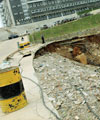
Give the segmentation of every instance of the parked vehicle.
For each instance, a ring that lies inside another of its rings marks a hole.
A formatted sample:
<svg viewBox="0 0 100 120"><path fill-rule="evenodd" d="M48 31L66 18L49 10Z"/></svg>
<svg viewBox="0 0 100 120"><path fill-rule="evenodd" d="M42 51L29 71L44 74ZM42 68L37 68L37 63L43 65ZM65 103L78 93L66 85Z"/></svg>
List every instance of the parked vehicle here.
<svg viewBox="0 0 100 120"><path fill-rule="evenodd" d="M10 39L17 38L20 37L16 34L12 34L7 38Z"/></svg>
<svg viewBox="0 0 100 120"><path fill-rule="evenodd" d="M44 29L48 29L48 26L46 25L42 25L44 26L40 29L43 30Z"/></svg>

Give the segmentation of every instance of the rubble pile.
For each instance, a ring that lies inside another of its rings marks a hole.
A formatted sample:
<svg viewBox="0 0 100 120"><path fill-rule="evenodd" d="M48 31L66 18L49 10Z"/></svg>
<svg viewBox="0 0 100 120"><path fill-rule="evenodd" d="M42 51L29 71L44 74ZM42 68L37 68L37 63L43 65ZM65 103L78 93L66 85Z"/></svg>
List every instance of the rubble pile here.
<svg viewBox="0 0 100 120"><path fill-rule="evenodd" d="M88 61L88 63L93 65L100 66L100 41L99 44L95 42L88 42L88 40L85 44L86 50L86 54Z"/></svg>
<svg viewBox="0 0 100 120"><path fill-rule="evenodd" d="M62 119L65 120L97 120L97 116L99 116L100 118L100 72L99 74L100 70L99 67L95 66L87 65L82 64L75 61L71 60L56 53L48 53L46 54L41 56L35 59L34 60L34 67L38 77L40 81L39 80L41 87L42 85L43 90L48 96L53 105L59 113ZM70 46L69 48L67 47L68 50L72 52L72 48Z"/></svg>

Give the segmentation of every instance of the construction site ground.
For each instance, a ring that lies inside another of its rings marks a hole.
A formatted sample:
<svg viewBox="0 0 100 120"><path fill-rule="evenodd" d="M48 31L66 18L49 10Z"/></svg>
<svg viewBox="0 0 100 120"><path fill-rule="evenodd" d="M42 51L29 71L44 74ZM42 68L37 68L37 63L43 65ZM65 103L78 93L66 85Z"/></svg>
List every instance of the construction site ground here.
<svg viewBox="0 0 100 120"><path fill-rule="evenodd" d="M34 67L36 72L39 79L39 81L44 91L48 96L53 105L58 112L60 116L63 120L100 120L100 66L100 35L98 34L99 35L94 35L83 38L81 39L84 39L77 42L62 42L58 44L57 43L50 45L49 45L43 49L42 48L39 53L38 51L34 60Z"/></svg>
<svg viewBox="0 0 100 120"><path fill-rule="evenodd" d="M37 83L41 85L44 92L45 97L45 102L50 109L55 112L57 116L61 118L63 120L100 120L100 67L99 69L100 63L100 34L96 35L88 36L84 37L85 36L81 37L80 38L76 37L70 40L61 41L52 43L52 42L46 45L45 43L44 47L40 44L37 45L32 47L31 51L34 55L35 53L34 60L32 55L21 58L28 52L27 50L23 52L18 50L17 42L22 38L20 38L9 41L1 42L0 47L0 55L1 55L0 59L0 63L3 63L5 59L8 60L10 66L18 66L20 60L20 70L24 85L25 89L26 96L28 101L28 105L24 107L24 108L9 114L3 114L0 108L0 120L23 120L21 119L28 120L56 120L56 118L44 107L39 89L33 82L35 81ZM34 64L31 63L33 62Z"/></svg>
<svg viewBox="0 0 100 120"><path fill-rule="evenodd" d="M38 80L35 74L34 69L32 66L32 62L33 56L28 56L22 59L23 55L21 52L17 52L18 50L17 42L18 42L20 38L16 39L14 39L9 41L1 42L0 47L0 63L2 64L4 61L9 56L10 58L8 62L9 62L9 66L18 66L20 61L20 71L24 86L27 99L28 103L28 105L21 109L11 113L6 114L2 112L1 107L0 108L0 120L56 120L56 119L51 112L46 109L43 104L43 102L41 96L39 87L35 84L34 83L35 81L38 85ZM58 115L57 112L52 105L48 98L46 94L44 94L44 99L47 106ZM33 53L41 44L34 46L34 49L32 49ZM24 52L23 52L24 54L26 53ZM27 79L25 78L26 76L27 78ZM19 60L21 59L21 61ZM12 54L13 53L15 54ZM29 80L30 79L32 80Z"/></svg>

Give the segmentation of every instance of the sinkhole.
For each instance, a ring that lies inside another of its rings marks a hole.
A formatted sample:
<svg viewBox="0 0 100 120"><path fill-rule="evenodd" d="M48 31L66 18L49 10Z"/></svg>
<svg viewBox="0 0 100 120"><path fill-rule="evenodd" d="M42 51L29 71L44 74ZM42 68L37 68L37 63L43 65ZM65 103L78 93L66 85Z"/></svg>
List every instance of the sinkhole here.
<svg viewBox="0 0 100 120"><path fill-rule="evenodd" d="M46 54L44 53L50 52L50 53L54 52L66 58L68 58L72 60L74 60L83 64L88 64L98 66L100 66L100 34L96 34L98 35L91 35L79 37L76 37L69 39L66 40L53 42L44 47L40 49L36 52L35 57L36 58L40 56Z"/></svg>

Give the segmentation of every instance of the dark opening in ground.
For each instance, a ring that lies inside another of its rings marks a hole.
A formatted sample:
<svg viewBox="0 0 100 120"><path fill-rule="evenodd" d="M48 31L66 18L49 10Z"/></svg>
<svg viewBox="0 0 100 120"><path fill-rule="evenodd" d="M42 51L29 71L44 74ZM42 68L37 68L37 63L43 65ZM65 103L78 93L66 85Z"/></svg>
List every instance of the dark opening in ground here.
<svg viewBox="0 0 100 120"><path fill-rule="evenodd" d="M33 60L34 67L36 72L39 79L39 82L43 89L43 90L47 95L49 99L52 103L54 107L58 112L62 120L100 120L100 67L98 67L100 64L100 35L91 35L93 36L78 37L71 39L68 40L51 43L45 47L37 51L35 55L36 59ZM85 64L91 64L89 65L83 65ZM80 62L84 64L77 63ZM77 61L79 62L74 62Z"/></svg>
<svg viewBox="0 0 100 120"><path fill-rule="evenodd" d="M89 64L99 66L100 64L100 34L96 35L94 35L82 37L77 37L69 40L53 43L49 45L46 46L48 47L43 48L39 51L37 52L36 57L43 55L46 52L51 52L49 53L55 52L62 56L70 59L73 60L80 62L84 64Z"/></svg>

